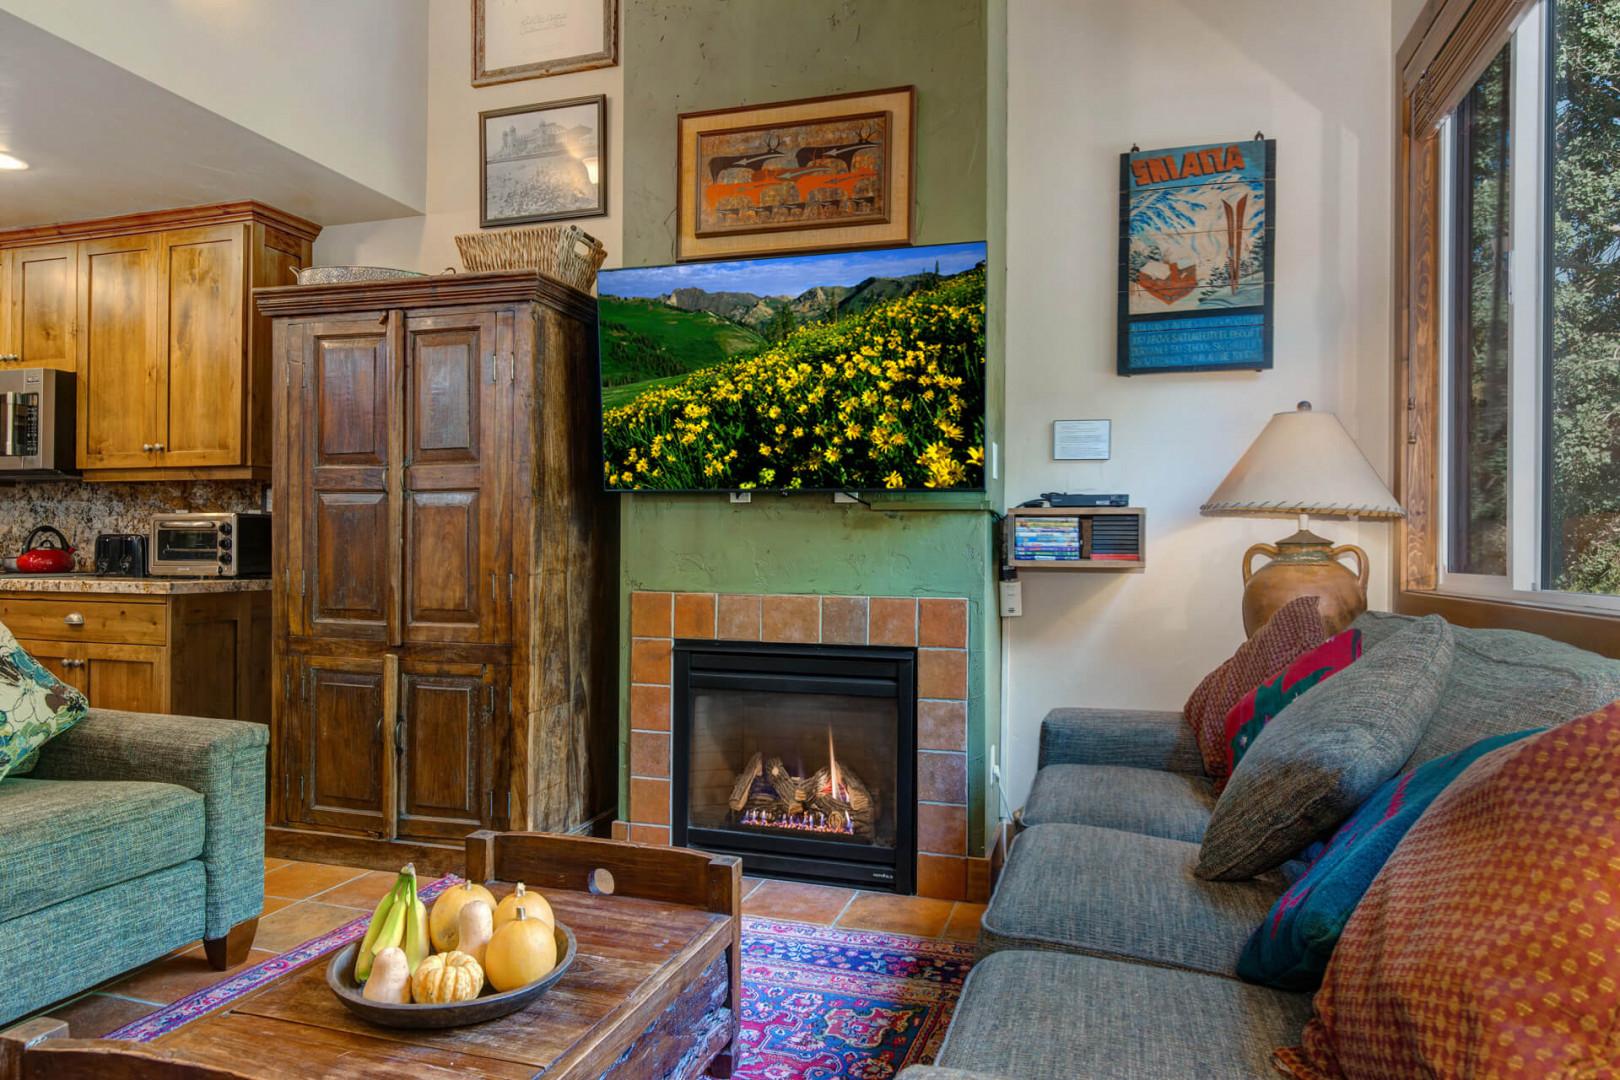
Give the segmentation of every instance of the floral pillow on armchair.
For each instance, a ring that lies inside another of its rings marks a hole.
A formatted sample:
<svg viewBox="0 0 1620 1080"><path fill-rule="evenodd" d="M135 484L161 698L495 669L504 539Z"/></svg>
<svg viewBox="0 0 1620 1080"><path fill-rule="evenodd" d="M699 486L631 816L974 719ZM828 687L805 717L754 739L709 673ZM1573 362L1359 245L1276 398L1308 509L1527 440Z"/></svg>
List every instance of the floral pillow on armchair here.
<svg viewBox="0 0 1620 1080"><path fill-rule="evenodd" d="M0 623L0 781L10 774L30 771L37 757L37 750L51 738L78 723L87 714L88 704L83 695L51 674L21 647L7 627Z"/></svg>

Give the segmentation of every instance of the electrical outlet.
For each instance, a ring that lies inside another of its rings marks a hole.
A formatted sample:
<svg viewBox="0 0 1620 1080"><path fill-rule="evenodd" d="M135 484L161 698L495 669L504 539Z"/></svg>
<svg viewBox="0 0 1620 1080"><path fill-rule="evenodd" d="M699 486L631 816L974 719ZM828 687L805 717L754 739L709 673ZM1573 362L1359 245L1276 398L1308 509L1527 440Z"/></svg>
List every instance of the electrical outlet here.
<svg viewBox="0 0 1620 1080"><path fill-rule="evenodd" d="M1022 598L1021 581L1017 580L1000 582L1000 613L1002 617L1018 617L1022 615Z"/></svg>
<svg viewBox="0 0 1620 1080"><path fill-rule="evenodd" d="M744 491L730 492L730 502L733 504L746 504L751 503L752 492Z"/></svg>

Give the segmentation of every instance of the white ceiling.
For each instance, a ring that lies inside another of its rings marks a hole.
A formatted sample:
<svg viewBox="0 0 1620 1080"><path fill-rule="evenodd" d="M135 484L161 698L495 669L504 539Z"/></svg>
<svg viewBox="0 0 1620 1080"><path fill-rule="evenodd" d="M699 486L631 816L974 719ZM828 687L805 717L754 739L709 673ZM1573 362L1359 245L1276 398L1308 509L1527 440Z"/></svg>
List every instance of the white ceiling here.
<svg viewBox="0 0 1620 1080"><path fill-rule="evenodd" d="M0 228L63 222L126 213L253 198L326 225L411 216L418 211L134 75L15 16L0 11L0 150L28 161L29 170L0 172Z"/></svg>

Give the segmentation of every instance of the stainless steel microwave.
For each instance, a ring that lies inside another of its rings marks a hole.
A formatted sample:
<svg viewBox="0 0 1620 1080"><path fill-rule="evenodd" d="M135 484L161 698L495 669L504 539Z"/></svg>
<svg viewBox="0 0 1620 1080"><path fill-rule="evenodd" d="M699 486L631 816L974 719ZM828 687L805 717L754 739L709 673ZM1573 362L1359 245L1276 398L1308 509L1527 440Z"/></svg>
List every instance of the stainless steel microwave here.
<svg viewBox="0 0 1620 1080"><path fill-rule="evenodd" d="M153 516L150 524L148 550L148 570L150 574L164 576L242 577L267 576L271 570L271 515L267 513L171 513Z"/></svg>
<svg viewBox="0 0 1620 1080"><path fill-rule="evenodd" d="M44 368L15 368L0 371L0 480L41 479L75 475L75 386L73 373Z"/></svg>

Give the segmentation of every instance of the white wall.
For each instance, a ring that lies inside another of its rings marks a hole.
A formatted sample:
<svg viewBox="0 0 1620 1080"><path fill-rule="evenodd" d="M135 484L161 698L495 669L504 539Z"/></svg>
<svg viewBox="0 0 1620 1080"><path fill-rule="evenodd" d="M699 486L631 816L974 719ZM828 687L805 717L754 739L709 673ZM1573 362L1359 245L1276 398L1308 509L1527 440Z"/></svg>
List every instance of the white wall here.
<svg viewBox="0 0 1620 1080"><path fill-rule="evenodd" d="M479 111L606 93L607 97L607 148L608 216L578 219L576 224L603 242L609 252L608 265L617 265L621 243L623 66L480 88L471 87L471 33L469 0L428 0L426 216L371 222L329 228L318 238L314 254L317 265L382 265L435 273L461 264L453 241L455 234L478 231L480 192L478 118Z"/></svg>
<svg viewBox="0 0 1620 1080"><path fill-rule="evenodd" d="M1020 806L1035 769L1040 718L1052 707L1071 705L1179 709L1195 682L1242 642L1239 559L1247 546L1292 532L1290 519L1203 518L1197 509L1272 414L1305 399L1338 414L1386 480L1391 456L1391 0L1222 0L1138 0L1130 4L1019 0L1009 5L1007 498L1014 503L1046 491L1122 491L1147 510L1147 569L1136 573L1023 572L1024 616L1007 621L1007 799ZM1270 373L1115 376L1118 155L1136 142L1146 149L1250 137L1258 129L1278 142L1275 367ZM1053 462L1049 451L1052 419L1112 418L1113 459L1104 463ZM1373 559L1372 605L1388 606L1390 527L1321 521L1318 532L1365 548Z"/></svg>
<svg viewBox="0 0 1620 1080"><path fill-rule="evenodd" d="M0 0L0 8L411 208L422 208L425 188L425 88L421 70L427 43L427 0Z"/></svg>

